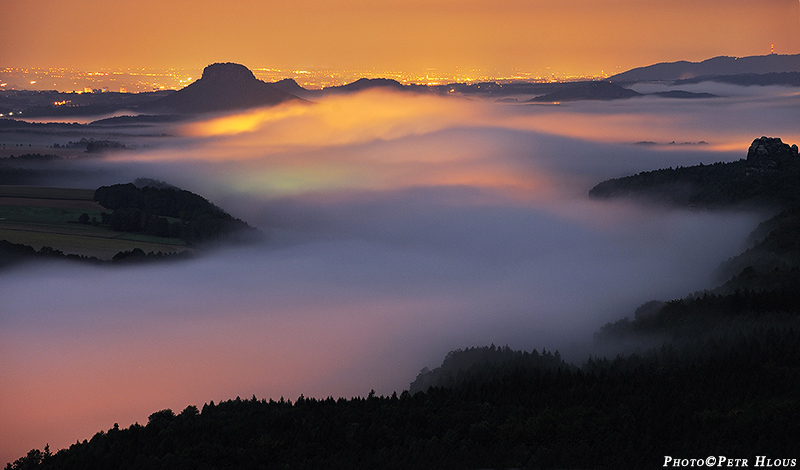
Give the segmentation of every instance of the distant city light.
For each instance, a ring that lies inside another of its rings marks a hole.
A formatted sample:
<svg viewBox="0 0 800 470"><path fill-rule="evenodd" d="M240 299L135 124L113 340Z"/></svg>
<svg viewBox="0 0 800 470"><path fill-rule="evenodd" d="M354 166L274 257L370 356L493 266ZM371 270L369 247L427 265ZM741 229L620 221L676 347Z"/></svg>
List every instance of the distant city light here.
<svg viewBox="0 0 800 470"><path fill-rule="evenodd" d="M598 75L579 75L560 74L550 70L538 72L515 69L507 73L478 69L457 69L448 71L433 69L426 69L420 72L406 72L394 70L358 69L340 70L316 69L250 68L258 79L271 83L286 79L294 79L302 88L318 90L348 84L363 78L382 78L394 80L405 85L416 85L431 86L455 83L475 84L485 82L493 82L499 84L517 81L534 82L565 82L603 78L609 76L603 72ZM4 89L15 89L14 82L27 84L32 90L42 80L51 81L53 90L74 93L95 93L106 92L137 93L181 89L192 83L199 75L200 69L165 69L131 68L119 70L86 71L58 68L6 68L0 68L0 87Z"/></svg>

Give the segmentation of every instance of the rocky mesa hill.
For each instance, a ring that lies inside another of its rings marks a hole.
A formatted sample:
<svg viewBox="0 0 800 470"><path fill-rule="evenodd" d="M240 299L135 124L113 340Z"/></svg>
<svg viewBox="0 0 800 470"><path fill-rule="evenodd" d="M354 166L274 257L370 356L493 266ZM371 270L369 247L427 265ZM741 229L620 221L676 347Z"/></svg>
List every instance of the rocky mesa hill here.
<svg viewBox="0 0 800 470"><path fill-rule="evenodd" d="M232 63L216 63L206 67L201 78L184 88L176 92L155 101L148 106L148 111L161 113L196 114L225 111L275 105L292 100L302 99L277 87L257 79L249 69L243 65Z"/></svg>

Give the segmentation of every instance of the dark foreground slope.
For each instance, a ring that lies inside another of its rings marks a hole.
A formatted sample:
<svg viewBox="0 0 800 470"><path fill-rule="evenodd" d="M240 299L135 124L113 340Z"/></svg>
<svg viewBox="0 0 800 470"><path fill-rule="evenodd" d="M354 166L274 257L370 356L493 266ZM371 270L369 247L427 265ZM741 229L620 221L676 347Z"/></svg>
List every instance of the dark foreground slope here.
<svg viewBox="0 0 800 470"><path fill-rule="evenodd" d="M583 368L489 367L457 386L398 396L316 400L299 397L296 401L234 400L185 409L176 416L170 409L152 413L146 425L136 424L123 430L115 426L53 455L35 450L5 468L9 470L32 468L65 470L83 468L147 469L453 469L510 468L655 468L663 466L665 456L702 459L710 455L749 459L753 466L758 455L773 459L797 458L797 438L800 434L800 397L796 386L800 380L799 332L769 330L743 338L700 342L690 351L666 347L648 354L608 360L590 360Z"/></svg>

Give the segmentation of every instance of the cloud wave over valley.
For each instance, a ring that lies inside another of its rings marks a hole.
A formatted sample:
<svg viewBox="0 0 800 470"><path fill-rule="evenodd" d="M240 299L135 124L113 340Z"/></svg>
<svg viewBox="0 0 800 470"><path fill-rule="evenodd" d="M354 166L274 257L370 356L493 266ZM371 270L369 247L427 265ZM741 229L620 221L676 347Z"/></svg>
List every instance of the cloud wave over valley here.
<svg viewBox="0 0 800 470"><path fill-rule="evenodd" d="M583 360L593 331L651 299L670 299L719 284L714 272L719 263L738 253L763 213L703 212L589 199L588 189L605 179L652 169L744 158L751 139L770 134L798 143L798 95L755 101L749 96L692 100L640 98L610 103L591 102L557 105L510 104L453 97L372 91L326 98L315 104L290 104L180 125L135 150L71 164L78 169L95 171L92 182L101 185L152 177L195 192L267 233L268 242L254 246L220 248L186 262L107 268L69 264L29 264L0 273L0 393L2 397L0 441L9 443L7 461L45 443L38 440L45 434L54 450L91 436L96 430L145 422L153 411L240 397L354 396L403 390L423 367L435 367L449 350L494 343L520 349L559 349L570 359Z"/></svg>

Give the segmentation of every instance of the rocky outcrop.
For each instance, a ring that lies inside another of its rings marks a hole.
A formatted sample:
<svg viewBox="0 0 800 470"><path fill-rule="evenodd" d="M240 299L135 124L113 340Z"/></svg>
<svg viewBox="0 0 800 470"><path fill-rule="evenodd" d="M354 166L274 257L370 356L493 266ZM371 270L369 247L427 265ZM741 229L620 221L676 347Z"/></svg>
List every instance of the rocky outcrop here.
<svg viewBox="0 0 800 470"><path fill-rule="evenodd" d="M244 65L233 63L216 63L205 67L201 79L213 82L218 81L225 85L244 84L256 80L255 75Z"/></svg>
<svg viewBox="0 0 800 470"><path fill-rule="evenodd" d="M797 145L789 145L782 142L780 138L763 136L760 138L755 139L749 148L746 161L746 171L747 175L779 171L785 162L790 159L798 157L798 149Z"/></svg>

